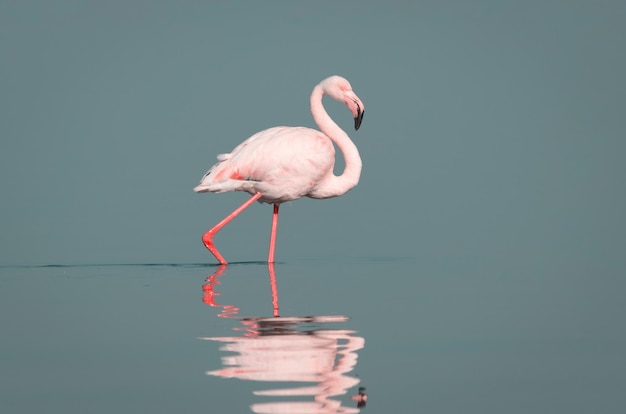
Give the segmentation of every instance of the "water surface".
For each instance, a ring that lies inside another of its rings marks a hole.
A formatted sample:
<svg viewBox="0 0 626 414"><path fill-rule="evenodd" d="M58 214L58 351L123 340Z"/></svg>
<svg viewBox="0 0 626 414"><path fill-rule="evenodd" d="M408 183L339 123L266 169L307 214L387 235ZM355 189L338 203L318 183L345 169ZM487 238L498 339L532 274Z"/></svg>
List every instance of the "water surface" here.
<svg viewBox="0 0 626 414"><path fill-rule="evenodd" d="M0 280L2 331L2 411L11 413L154 412L279 412L283 409L311 412L422 412L608 412L626 403L622 390L626 380L625 336L622 321L621 280L594 280L571 274L536 274L464 273L444 264L430 263L429 267L407 258L345 259L325 263L305 260L275 264L274 273L263 263L240 263L222 267L206 265L134 265L27 267L2 267ZM367 406L358 408L359 388L367 397Z"/></svg>

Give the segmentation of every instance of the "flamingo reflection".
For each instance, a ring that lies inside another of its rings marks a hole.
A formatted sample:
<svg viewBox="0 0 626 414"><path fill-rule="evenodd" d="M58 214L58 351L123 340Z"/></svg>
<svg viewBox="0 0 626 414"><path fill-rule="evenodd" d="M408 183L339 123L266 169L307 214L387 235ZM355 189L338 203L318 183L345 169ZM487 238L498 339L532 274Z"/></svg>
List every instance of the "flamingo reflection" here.
<svg viewBox="0 0 626 414"><path fill-rule="evenodd" d="M250 407L254 413L292 413L299 412L332 414L345 413L359 413L368 397L361 386L357 395L349 399L356 402L358 408L342 406L341 401L332 398L347 394L349 389L359 384L360 378L348 375L356 365L358 357L356 351L364 347L364 339L351 330L327 328L326 324L344 322L350 318L341 315L294 317L279 316L278 295L274 266L271 262L268 266L273 303L273 317L248 317L239 319L240 324L232 329L239 335L227 337L204 337L199 339L223 342L220 350L231 353L222 357L223 368L206 372L208 375L254 381L273 382L308 382L314 384L301 387L266 389L253 392L256 396L281 397L289 401L258 402ZM203 290L203 300L207 305L220 308L219 318L238 318L239 307L219 304L215 298L220 295L216 290L220 278L226 270L226 266L222 266L207 278ZM293 401L294 397L312 397L313 401Z"/></svg>

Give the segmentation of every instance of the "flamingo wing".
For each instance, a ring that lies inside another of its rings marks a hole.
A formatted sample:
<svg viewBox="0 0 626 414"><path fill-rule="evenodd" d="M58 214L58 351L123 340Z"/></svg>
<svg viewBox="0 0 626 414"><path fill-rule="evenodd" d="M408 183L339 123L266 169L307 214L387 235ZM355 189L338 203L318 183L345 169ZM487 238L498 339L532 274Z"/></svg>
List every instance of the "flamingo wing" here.
<svg viewBox="0 0 626 414"><path fill-rule="evenodd" d="M332 174L334 163L334 148L329 138L318 130L301 127L275 127L260 132L252 136L235 148L231 153L218 155L218 161L205 175L194 191L205 192L246 191L252 193L259 192L263 194L262 201L271 202L281 202L296 199L306 195L328 174Z"/></svg>

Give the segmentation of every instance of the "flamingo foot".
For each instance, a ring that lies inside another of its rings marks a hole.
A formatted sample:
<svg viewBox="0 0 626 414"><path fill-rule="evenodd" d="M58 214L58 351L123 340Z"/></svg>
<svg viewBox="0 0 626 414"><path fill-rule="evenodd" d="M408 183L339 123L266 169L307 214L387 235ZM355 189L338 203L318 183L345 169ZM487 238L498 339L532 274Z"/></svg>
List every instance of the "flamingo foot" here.
<svg viewBox="0 0 626 414"><path fill-rule="evenodd" d="M215 257L221 265L225 265L229 263L223 258L223 257L220 253L215 246L213 242L213 238L215 234L212 230L208 230L202 237L202 241L205 246Z"/></svg>

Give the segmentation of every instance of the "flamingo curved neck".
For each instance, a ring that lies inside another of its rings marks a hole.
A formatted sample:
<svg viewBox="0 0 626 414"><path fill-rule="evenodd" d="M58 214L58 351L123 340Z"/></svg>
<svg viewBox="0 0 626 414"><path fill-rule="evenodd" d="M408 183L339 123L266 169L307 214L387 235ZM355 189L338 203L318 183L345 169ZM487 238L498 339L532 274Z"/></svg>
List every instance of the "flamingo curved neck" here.
<svg viewBox="0 0 626 414"><path fill-rule="evenodd" d="M310 195L314 198L326 198L339 196L344 194L358 184L362 167L362 162L358 150L356 146L349 137L332 119L328 114L325 109L322 102L322 98L325 92L321 86L317 85L312 92L310 100L310 105L312 116L314 120L322 132L334 142L340 150L345 160L345 167L343 173L337 177L331 169L328 175L317 187L315 193Z"/></svg>

